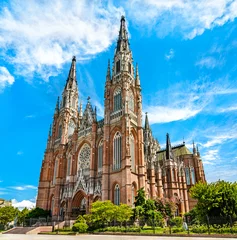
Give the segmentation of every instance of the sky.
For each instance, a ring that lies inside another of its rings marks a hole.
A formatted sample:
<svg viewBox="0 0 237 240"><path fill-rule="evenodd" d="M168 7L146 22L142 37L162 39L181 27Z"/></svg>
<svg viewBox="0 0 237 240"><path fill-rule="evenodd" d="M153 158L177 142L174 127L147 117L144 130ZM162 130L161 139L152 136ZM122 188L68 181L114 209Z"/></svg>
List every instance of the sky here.
<svg viewBox="0 0 237 240"><path fill-rule="evenodd" d="M147 0L113 1L81 0L69 2L65 0L39 1L1 0L0 11L0 130L1 134L0 143L1 148L0 165L0 198L12 199L13 205L20 208L34 206L41 165L44 155L49 127L52 121L57 96L61 96L67 77L73 54L77 59L77 77L80 101L85 105L87 97L91 96L91 103L97 106L99 118L103 118L103 107L105 79L108 59L112 61L120 24L121 15L125 15L134 62L138 63L141 82L143 102L143 113L148 112L149 119L154 137L160 142L161 147L165 146L166 132L170 134L172 146L186 141L186 147L192 148L192 141L198 144L208 182L220 180L237 181L237 105L236 101L237 93L237 0Z"/></svg>

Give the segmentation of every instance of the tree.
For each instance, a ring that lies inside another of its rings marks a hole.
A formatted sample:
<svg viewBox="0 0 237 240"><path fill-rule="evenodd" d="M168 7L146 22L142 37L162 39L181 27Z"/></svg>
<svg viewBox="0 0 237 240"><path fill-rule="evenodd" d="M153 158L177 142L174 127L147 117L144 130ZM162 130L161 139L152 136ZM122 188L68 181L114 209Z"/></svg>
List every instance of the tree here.
<svg viewBox="0 0 237 240"><path fill-rule="evenodd" d="M28 214L26 214L25 218L35 218L44 217L48 217L50 215L50 211L49 210L45 210L41 208L37 207L33 209L28 212Z"/></svg>
<svg viewBox="0 0 237 240"><path fill-rule="evenodd" d="M191 197L198 200L198 202L196 206L196 210L197 214L201 217L205 217L207 215L212 217L213 216L223 217L226 216L237 216L237 182L232 183L223 181L218 181L214 183L206 183L200 182L193 186L190 190Z"/></svg>
<svg viewBox="0 0 237 240"><path fill-rule="evenodd" d="M5 226L10 222L14 220L17 215L19 211L18 209L11 206L6 206L1 208L0 209L0 224L4 225Z"/></svg>
<svg viewBox="0 0 237 240"><path fill-rule="evenodd" d="M115 216L116 207L115 206L111 201L107 200L108 201L97 201L93 203L92 202L92 206L91 210L92 218L93 222L98 222L103 225L113 220Z"/></svg>
<svg viewBox="0 0 237 240"><path fill-rule="evenodd" d="M30 210L26 208L22 209L24 210L18 212L17 221L18 224L20 224L24 222L25 217L29 214Z"/></svg>
<svg viewBox="0 0 237 240"><path fill-rule="evenodd" d="M120 222L120 223L129 221L131 217L133 214L132 208L126 204L120 204L119 206L115 206L116 208L115 213L115 217L118 222Z"/></svg>
<svg viewBox="0 0 237 240"><path fill-rule="evenodd" d="M162 214L164 218L169 217L173 217L176 210L176 206L174 202L171 200L167 198L158 198L155 200L155 204L157 211L161 212L161 214Z"/></svg>
<svg viewBox="0 0 237 240"><path fill-rule="evenodd" d="M142 188L137 191L137 196L135 198L135 207L139 206L143 207L145 205L146 201L145 191L144 188Z"/></svg>

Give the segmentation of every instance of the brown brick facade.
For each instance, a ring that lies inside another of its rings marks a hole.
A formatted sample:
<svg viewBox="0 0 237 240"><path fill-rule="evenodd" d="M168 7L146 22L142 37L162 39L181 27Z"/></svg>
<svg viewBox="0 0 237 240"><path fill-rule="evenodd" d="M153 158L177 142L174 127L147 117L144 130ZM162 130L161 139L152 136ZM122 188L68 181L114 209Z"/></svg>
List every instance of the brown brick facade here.
<svg viewBox="0 0 237 240"><path fill-rule="evenodd" d="M52 128L50 128L47 145L42 165L38 190L37 207L52 210L52 217L74 217L89 211L91 204L98 200L110 200L116 203L125 203L133 206L137 189L144 188L148 198L165 197L173 199L177 204L179 214L189 211L195 203L188 195L188 189L198 181L206 181L200 154L194 145L193 154L186 148L185 144L172 148L167 134L166 150L161 150L158 141L153 138L147 115L146 114L145 127L142 126L142 101L140 81L138 67L133 67L133 59L128 40L124 17L122 17L118 41L111 74L110 64L109 62L105 84L104 105L104 119L97 121L96 108L92 108L89 97L83 113L81 104L78 111L78 90L76 78L76 60L74 56L63 93L61 102L58 100L55 110Z"/></svg>

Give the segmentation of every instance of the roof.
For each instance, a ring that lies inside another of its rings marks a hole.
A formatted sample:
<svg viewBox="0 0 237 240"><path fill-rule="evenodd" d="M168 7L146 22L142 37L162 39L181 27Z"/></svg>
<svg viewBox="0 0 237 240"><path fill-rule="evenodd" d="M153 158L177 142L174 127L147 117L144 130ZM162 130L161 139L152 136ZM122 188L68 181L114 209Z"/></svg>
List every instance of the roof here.
<svg viewBox="0 0 237 240"><path fill-rule="evenodd" d="M174 157L176 157L188 154L192 154L190 150L184 145L186 144L180 144L182 145L174 146L173 145L172 150ZM163 160L164 157L166 153L166 149L163 149L157 152L157 156L158 160Z"/></svg>

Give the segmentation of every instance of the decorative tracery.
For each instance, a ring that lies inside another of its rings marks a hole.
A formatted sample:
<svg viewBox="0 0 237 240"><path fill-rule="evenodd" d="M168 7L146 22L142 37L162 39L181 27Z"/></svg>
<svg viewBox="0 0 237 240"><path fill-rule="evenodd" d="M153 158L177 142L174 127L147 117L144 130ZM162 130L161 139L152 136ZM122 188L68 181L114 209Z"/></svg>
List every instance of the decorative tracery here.
<svg viewBox="0 0 237 240"><path fill-rule="evenodd" d="M128 108L132 111L134 111L134 96L132 91L130 90L128 94L129 94L128 97Z"/></svg>
<svg viewBox="0 0 237 240"><path fill-rule="evenodd" d="M117 132L114 137L113 144L113 169L115 170L119 170L121 167L121 163L122 153L121 149L122 145L122 140L121 133L119 132Z"/></svg>
<svg viewBox="0 0 237 240"><path fill-rule="evenodd" d="M131 165L132 171L135 171L135 147L134 138L133 134L130 134L130 147L131 161Z"/></svg>
<svg viewBox="0 0 237 240"><path fill-rule="evenodd" d="M122 102L121 89L119 88L117 88L114 93L114 111L120 110L122 107Z"/></svg>
<svg viewBox="0 0 237 240"><path fill-rule="evenodd" d="M91 149L89 145L88 144L84 144L79 153L78 169L80 173L81 171L83 174L84 175L89 173L90 163L91 153Z"/></svg>

